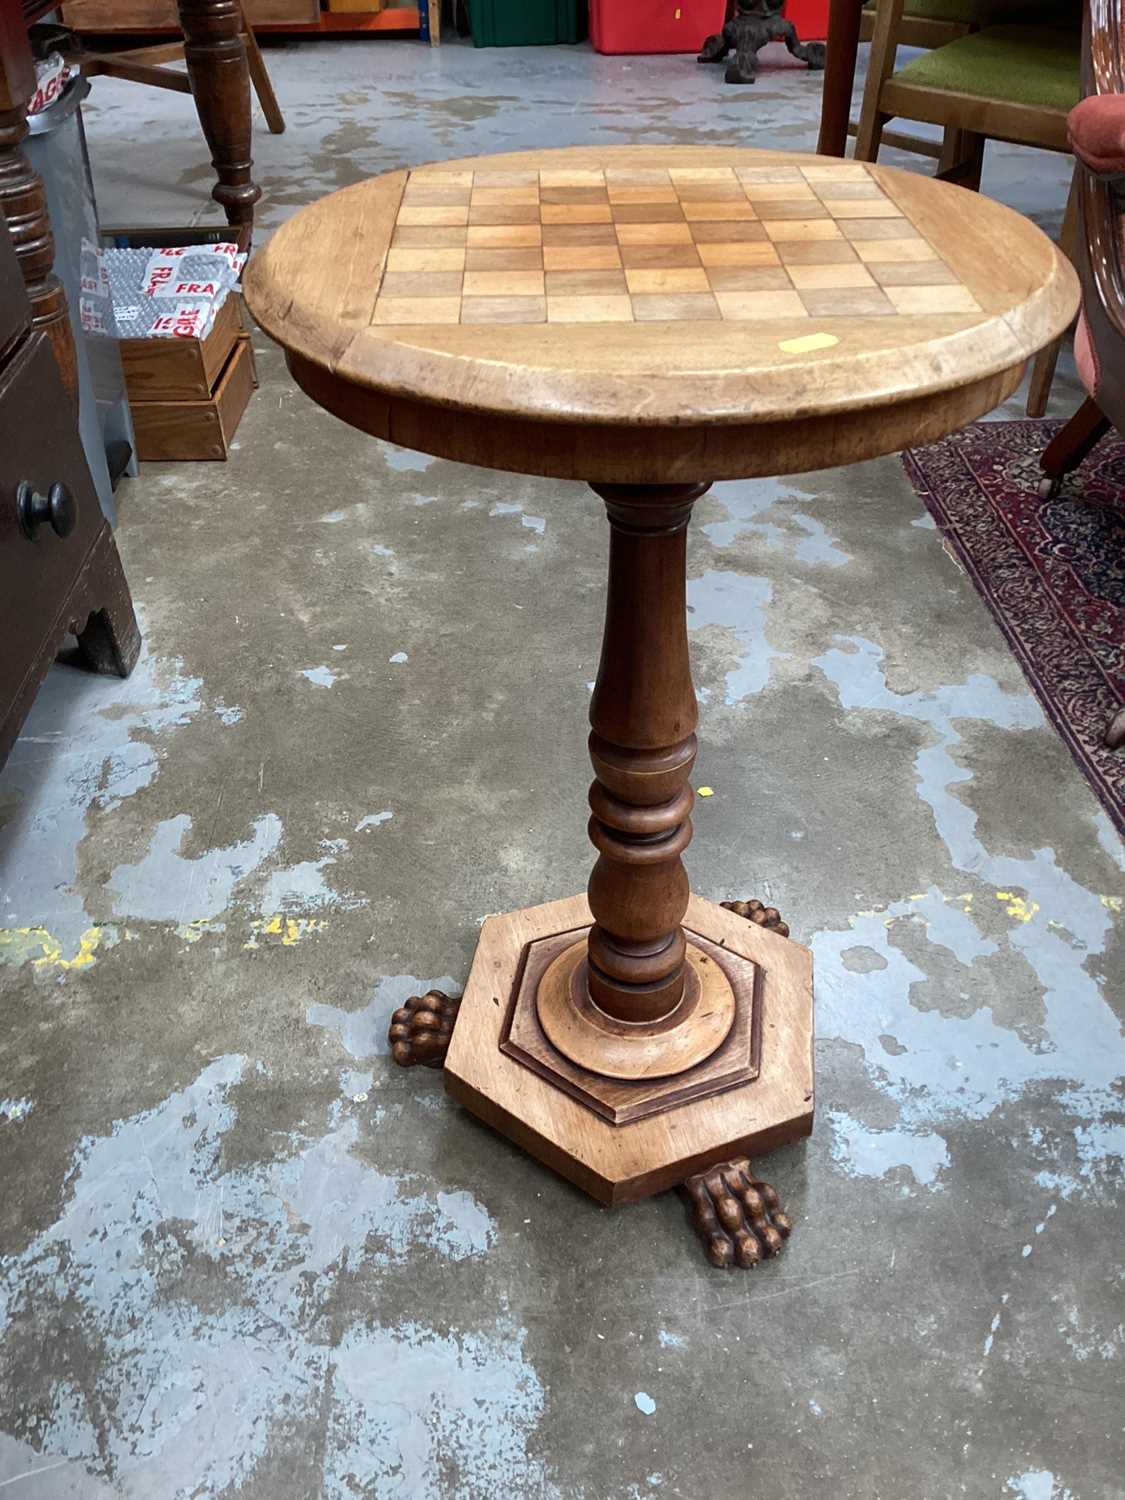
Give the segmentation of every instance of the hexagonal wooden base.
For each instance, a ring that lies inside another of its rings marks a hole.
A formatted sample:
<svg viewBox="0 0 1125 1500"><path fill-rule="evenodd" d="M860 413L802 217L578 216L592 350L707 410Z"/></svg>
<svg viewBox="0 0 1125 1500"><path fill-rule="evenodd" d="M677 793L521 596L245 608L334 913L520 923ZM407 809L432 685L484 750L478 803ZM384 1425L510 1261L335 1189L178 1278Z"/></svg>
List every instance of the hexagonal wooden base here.
<svg viewBox="0 0 1125 1500"><path fill-rule="evenodd" d="M813 1114L812 1023L812 962L808 950L707 901L691 897L684 928L756 967L755 1002L760 1008L760 1041L755 1048L756 1076L695 1098L692 1070L680 1076L678 1092L684 1094L656 1114L619 1123L603 1117L581 1092L604 1098L604 1078L586 1075L559 1055L557 1076L504 1049L531 944L590 925L591 917L585 895L488 919L484 924L443 1072L449 1093L472 1112L600 1201L609 1204L637 1200L680 1184L691 1174L734 1157L755 1156L811 1133ZM648 1097L652 1080L634 1085L613 1082L615 1106L630 1087Z"/></svg>
<svg viewBox="0 0 1125 1500"><path fill-rule="evenodd" d="M736 1011L725 1040L716 1047L713 1043L697 1065L668 1074L658 1054L650 1059L655 1066L641 1078L625 1081L608 1067L604 1073L594 1072L561 1052L562 1042L554 1046L542 1022L536 993L541 980L545 983L555 958L573 949L576 940L585 938L586 928L530 942L525 948L500 1049L611 1122L618 1125L657 1114L692 1099L719 1092L757 1077L760 1048L761 1007L754 998L762 983L762 971L752 962L688 930L689 962L719 970L719 980ZM627 1030L622 1024L608 1023L616 1033ZM647 1047L641 1055L651 1058Z"/></svg>

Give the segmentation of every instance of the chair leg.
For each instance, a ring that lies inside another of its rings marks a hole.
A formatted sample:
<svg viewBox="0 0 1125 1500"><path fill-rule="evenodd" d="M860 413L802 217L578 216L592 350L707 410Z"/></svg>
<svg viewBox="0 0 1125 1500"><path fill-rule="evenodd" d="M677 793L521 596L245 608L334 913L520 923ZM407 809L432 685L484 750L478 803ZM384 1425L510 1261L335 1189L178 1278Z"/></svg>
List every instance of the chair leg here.
<svg viewBox="0 0 1125 1500"><path fill-rule="evenodd" d="M893 71L897 52L897 41L905 0L878 0L854 159L872 162L877 160L884 127L891 117L880 109L883 86Z"/></svg>
<svg viewBox="0 0 1125 1500"><path fill-rule="evenodd" d="M945 128L936 177L940 180L951 182L972 191L979 191L983 167L986 138L977 133L951 126Z"/></svg>
<svg viewBox="0 0 1125 1500"><path fill-rule="evenodd" d="M1027 413L1029 417L1040 418L1045 414L1059 354L1065 333L1039 352L1033 365L1027 401ZM1079 189L1078 168L1076 164L1070 187L1060 237L1060 247L1072 262L1076 259L1079 217Z"/></svg>
<svg viewBox="0 0 1125 1500"><path fill-rule="evenodd" d="M218 181L212 189L212 197L223 207L229 224L253 226L254 204L261 198L261 189L252 179L252 119L249 77L240 11L227 0L176 0L176 8L184 38L184 54L194 102Z"/></svg>
<svg viewBox="0 0 1125 1500"><path fill-rule="evenodd" d="M828 31L828 53L822 92L822 105L817 147L818 154L845 157L857 58L862 8L850 0L830 0ZM735 5L728 3L725 19L731 19Z"/></svg>
<svg viewBox="0 0 1125 1500"><path fill-rule="evenodd" d="M260 104L270 132L274 134L284 133L285 123L277 98L254 32L245 13L245 7L240 4L243 26L243 37L251 82Z"/></svg>
<svg viewBox="0 0 1125 1500"><path fill-rule="evenodd" d="M1029 386L1026 410L1029 418L1041 418L1045 415L1061 346L1065 335L1060 335L1038 353L1033 363Z"/></svg>
<svg viewBox="0 0 1125 1500"><path fill-rule="evenodd" d="M1045 499L1057 492L1059 481L1080 465L1112 425L1092 398L1087 399L1075 414L1049 444L1040 456L1040 464L1044 477L1039 486L1039 493Z"/></svg>

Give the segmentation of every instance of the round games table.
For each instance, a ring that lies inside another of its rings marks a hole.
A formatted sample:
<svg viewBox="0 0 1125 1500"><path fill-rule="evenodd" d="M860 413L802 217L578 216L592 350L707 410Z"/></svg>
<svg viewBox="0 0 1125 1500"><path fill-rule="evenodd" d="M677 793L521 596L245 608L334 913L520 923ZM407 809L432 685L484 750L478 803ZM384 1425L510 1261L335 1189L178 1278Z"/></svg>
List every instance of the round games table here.
<svg viewBox="0 0 1125 1500"><path fill-rule="evenodd" d="M790 1227L771 1188L753 1178L747 1158L810 1133L813 1115L812 962L774 910L749 901L719 906L691 895L681 857L690 840L696 713L685 628L686 534L693 505L712 481L813 471L931 442L992 409L1015 390L1027 359L1067 327L1079 303L1071 266L1038 228L993 200L912 173L826 158L732 148L643 146L512 153L395 171L338 192L296 213L248 267L244 295L263 330L283 346L293 378L314 401L356 428L408 448L493 469L587 481L605 503L611 532L604 644L591 709L590 837L598 855L586 893L485 921L463 999L430 992L396 1012L390 1032L395 1061L443 1066L448 1091L477 1115L606 1204L683 1186L710 1260L747 1266L779 1249Z"/></svg>

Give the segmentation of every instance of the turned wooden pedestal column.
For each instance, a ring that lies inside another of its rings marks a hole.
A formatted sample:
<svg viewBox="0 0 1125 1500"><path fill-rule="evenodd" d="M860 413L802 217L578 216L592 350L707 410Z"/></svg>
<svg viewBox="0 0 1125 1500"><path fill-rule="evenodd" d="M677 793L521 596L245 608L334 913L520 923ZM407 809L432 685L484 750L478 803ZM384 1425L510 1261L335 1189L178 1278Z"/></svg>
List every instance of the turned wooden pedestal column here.
<svg viewBox="0 0 1125 1500"><path fill-rule="evenodd" d="M624 1023L660 1022L677 1009L684 995L686 945L681 925L690 891L681 856L692 836L690 772L695 760L697 711L689 664L686 625L686 532L694 502L709 486L595 486L605 503L611 529L609 575L603 648L591 706L590 752L596 778L590 792L590 837L599 854L587 892L595 922L589 937L588 980L590 994L600 1009Z"/></svg>
<svg viewBox="0 0 1125 1500"><path fill-rule="evenodd" d="M587 482L601 498L610 522L605 638L591 709L591 837L597 853L587 893L486 919L463 997L419 995L396 1013L389 1033L396 1062L442 1066L448 1091L469 1109L603 1202L618 1203L686 1182L696 1223L714 1263L748 1265L779 1247L788 1225L744 1158L808 1133L813 1113L811 956L753 902L731 910L691 894L682 858L690 840L696 711L686 648L685 565L691 507L713 481L819 470L934 440L998 405L1018 384L1026 358L1066 328L1078 303L1074 271L1036 227L987 198L892 169L783 152L659 146L567 149L468 159L387 174L339 192L295 214L246 269L245 298L305 393L351 425L405 447L488 468ZM590 504L553 519L556 568L567 568L567 528L591 525ZM724 796L747 796L734 777Z"/></svg>
<svg viewBox="0 0 1125 1500"><path fill-rule="evenodd" d="M731 1035L738 1011L738 976L713 960L683 929L691 892L682 856L692 837L690 772L696 756L696 702L690 671L686 625L686 534L694 502L709 488L705 485L593 486L605 503L611 531L605 625L600 665L591 705L590 752L596 778L590 790L590 837L598 854L588 885L588 906L594 925L564 946L539 977L534 996L535 1017L549 1047L591 1076L591 1089L604 1090L595 1080L613 1080L614 1118L636 1112L640 1099L628 1100L626 1085L641 1084L647 1113L701 1087L683 1077L715 1055ZM549 1053L540 1047L539 1063L549 1071ZM743 999L752 1008L752 982Z"/></svg>

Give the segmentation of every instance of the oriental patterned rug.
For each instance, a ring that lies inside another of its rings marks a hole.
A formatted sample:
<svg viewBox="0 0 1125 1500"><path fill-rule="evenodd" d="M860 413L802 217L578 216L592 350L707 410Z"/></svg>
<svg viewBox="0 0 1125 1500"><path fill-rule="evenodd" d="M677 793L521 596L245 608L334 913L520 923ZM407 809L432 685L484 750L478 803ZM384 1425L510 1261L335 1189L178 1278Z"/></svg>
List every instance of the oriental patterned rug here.
<svg viewBox="0 0 1125 1500"><path fill-rule="evenodd" d="M1107 724L1125 702L1125 440L1110 433L1076 472L1066 478L1056 498L1040 499L1038 456L1062 423L1029 420L975 423L933 446L904 453L904 465L919 495L996 620L1040 702L1120 832L1125 836L1125 749L1110 752L1102 741Z"/></svg>

